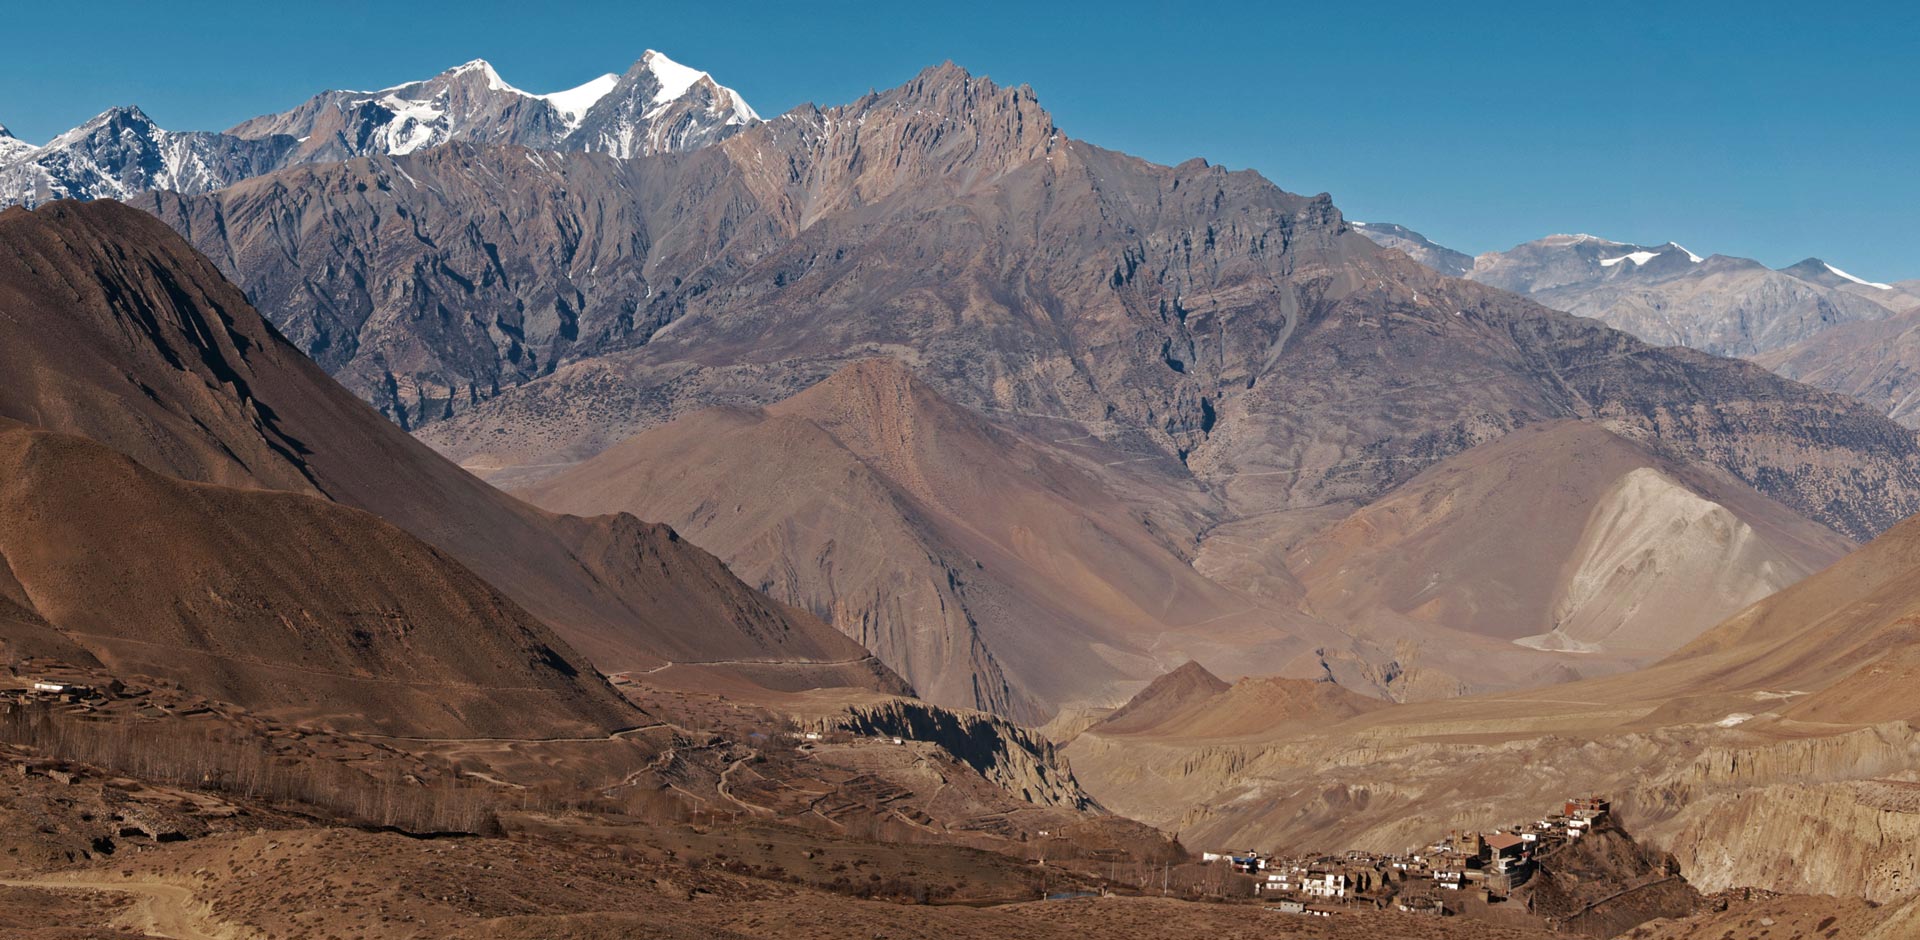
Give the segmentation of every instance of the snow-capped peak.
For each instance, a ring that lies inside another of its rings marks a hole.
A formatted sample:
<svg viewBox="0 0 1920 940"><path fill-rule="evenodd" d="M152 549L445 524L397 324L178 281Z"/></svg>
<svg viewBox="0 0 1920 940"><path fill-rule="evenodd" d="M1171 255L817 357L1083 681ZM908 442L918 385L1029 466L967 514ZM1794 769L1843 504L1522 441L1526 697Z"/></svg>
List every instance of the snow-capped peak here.
<svg viewBox="0 0 1920 940"><path fill-rule="evenodd" d="M1670 241L1656 249L1651 250L1616 242L1599 239L1599 243L1624 247L1634 247L1639 249L1610 258L1602 258L1597 261L1603 267L1613 267L1629 260L1636 267L1643 266L1655 258L1677 251L1694 264L1702 263L1705 259L1675 242Z"/></svg>
<svg viewBox="0 0 1920 940"><path fill-rule="evenodd" d="M1892 285L1878 282L1871 282L1850 274L1828 263L1821 261L1826 270L1839 277L1854 283L1882 290L1893 290Z"/></svg>
<svg viewBox="0 0 1920 940"><path fill-rule="evenodd" d="M641 60L657 80L659 87L653 98L653 104L664 104L680 98L702 78L712 79L708 73L685 66L650 48L643 55Z"/></svg>
<svg viewBox="0 0 1920 940"><path fill-rule="evenodd" d="M651 50L620 74L604 74L566 90L536 95L513 86L485 59L473 59L432 76L376 91L329 90L288 111L251 118L225 132L168 132L135 107L113 108L37 147L0 128L0 206L59 198L118 198L157 189L202 193L289 166L377 154L409 155L456 140L480 146L510 145L539 150L606 153L622 158L692 150L719 142L760 119L734 91L714 82L711 76Z"/></svg>
<svg viewBox="0 0 1920 940"><path fill-rule="evenodd" d="M483 77L489 90L505 92L525 96L526 94L505 81L486 59L474 59L445 70L429 78L409 81L379 89L375 94L389 95L407 89L417 89L435 82L454 79L470 73L477 73Z"/></svg>
<svg viewBox="0 0 1920 940"><path fill-rule="evenodd" d="M139 107L129 105L109 109L57 137L47 145L46 149L55 150L72 145L89 137L94 133L117 122L147 128L154 134L165 134Z"/></svg>
<svg viewBox="0 0 1920 940"><path fill-rule="evenodd" d="M733 107L726 124L745 124L759 121L760 117L736 92L715 82L709 73L680 64L656 50L645 50L640 63L656 80L658 88L652 99L654 113L661 110L683 97L703 80L712 85L726 99L730 99Z"/></svg>
<svg viewBox="0 0 1920 940"><path fill-rule="evenodd" d="M0 162L8 161L32 151L38 148L14 136L4 125L0 125Z"/></svg>
<svg viewBox="0 0 1920 940"><path fill-rule="evenodd" d="M488 90L531 100L543 101L552 106L570 131L580 126L590 110L618 88L622 76L606 73L578 86L550 93L538 94L525 91L506 81L486 59L474 59L426 79L396 85L368 94L390 109L409 112L409 117L422 118L421 108L440 110L447 83L469 75L482 76ZM656 50L646 50L639 63L640 69L653 78L655 89L644 105L647 117L660 113L704 82L715 91L718 106L713 109L726 126L755 123L760 117L736 92L715 82L709 73L680 64Z"/></svg>
<svg viewBox="0 0 1920 940"><path fill-rule="evenodd" d="M1612 267L1624 261L1631 261L1636 267L1641 266L1665 252L1659 252L1641 250L1618 257L1600 259L1599 264L1604 267Z"/></svg>
<svg viewBox="0 0 1920 940"><path fill-rule="evenodd" d="M503 80L491 64L486 59L475 59L449 70L446 74L452 76L478 71L486 78L489 90L509 92L522 95L526 94Z"/></svg>
<svg viewBox="0 0 1920 940"><path fill-rule="evenodd" d="M536 96L552 105L562 116L570 127L578 125L589 109L612 92L619 82L619 75L607 73L575 88Z"/></svg>

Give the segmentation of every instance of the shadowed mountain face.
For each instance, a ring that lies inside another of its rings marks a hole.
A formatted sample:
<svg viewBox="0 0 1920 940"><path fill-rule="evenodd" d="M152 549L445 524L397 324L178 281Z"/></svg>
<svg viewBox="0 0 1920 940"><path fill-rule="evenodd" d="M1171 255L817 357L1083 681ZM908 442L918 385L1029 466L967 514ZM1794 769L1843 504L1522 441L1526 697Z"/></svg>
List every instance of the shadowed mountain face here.
<svg viewBox="0 0 1920 940"><path fill-rule="evenodd" d="M0 388L0 416L97 441L156 471L182 480L319 497L378 516L451 557L548 625L604 671L649 667L667 662L773 663L773 684L902 687L857 646L813 618L776 604L733 578L716 559L679 539L670 529L620 516L585 518L552 515L517 502L449 464L356 401L277 335L211 265L151 217L113 203L60 203L34 211L9 210L0 219L0 360L9 363L9 381Z"/></svg>
<svg viewBox="0 0 1920 940"><path fill-rule="evenodd" d="M1827 329L1792 345L1756 356L1755 361L1793 379L1845 394L1885 410L1893 419L1910 428L1920 424L1920 305L1908 311L1878 320L1843 324Z"/></svg>
<svg viewBox="0 0 1920 940"><path fill-rule="evenodd" d="M1557 314L1498 290L1441 277L1350 232L1327 198L1289 195L1256 175L1204 165L1156 166L1064 137L1026 88L1003 88L948 65L841 108L797 111L690 154L630 161L458 147L269 176L218 194L142 202L204 249L350 386L408 424L454 415L422 432L440 449L505 481L526 482L677 415L719 404L769 404L875 353L900 358L949 401L1058 437L1090 434L1137 457L1174 458L1223 495L1229 519L1367 501L1442 458L1531 422L1569 418L1598 422L1677 460L1715 464L1764 493L1848 536L1867 537L1918 506L1913 436L1851 402L1819 395L1741 364L1646 345L1592 322Z"/></svg>
<svg viewBox="0 0 1920 940"><path fill-rule="evenodd" d="M0 627L0 645L19 653L72 657L46 640L49 631L119 674L170 677L196 692L285 717L346 729L445 735L591 736L638 724L643 716L619 700L585 661L545 626L451 559L369 514L301 494L187 483L160 475L97 443L0 419L0 561L27 611L43 629Z"/></svg>

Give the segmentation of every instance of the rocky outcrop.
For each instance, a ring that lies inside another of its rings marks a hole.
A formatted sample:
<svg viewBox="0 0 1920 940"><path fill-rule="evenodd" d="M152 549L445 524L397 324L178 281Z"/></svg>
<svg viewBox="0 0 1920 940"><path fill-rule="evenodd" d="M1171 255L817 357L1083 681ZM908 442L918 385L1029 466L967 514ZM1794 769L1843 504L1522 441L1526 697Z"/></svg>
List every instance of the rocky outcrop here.
<svg viewBox="0 0 1920 940"><path fill-rule="evenodd" d="M877 704L851 706L845 713L819 722L820 728L934 743L1012 795L1038 805L1096 812L1100 807L1083 791L1053 744L1035 733L989 715L943 708L912 700L894 699Z"/></svg>
<svg viewBox="0 0 1920 940"><path fill-rule="evenodd" d="M1540 855L1533 875L1508 899L1554 929L1600 938L1615 937L1644 922L1658 918L1678 918L1690 915L1703 904L1700 893L1665 854L1638 844L1624 828L1605 821L1581 838Z"/></svg>

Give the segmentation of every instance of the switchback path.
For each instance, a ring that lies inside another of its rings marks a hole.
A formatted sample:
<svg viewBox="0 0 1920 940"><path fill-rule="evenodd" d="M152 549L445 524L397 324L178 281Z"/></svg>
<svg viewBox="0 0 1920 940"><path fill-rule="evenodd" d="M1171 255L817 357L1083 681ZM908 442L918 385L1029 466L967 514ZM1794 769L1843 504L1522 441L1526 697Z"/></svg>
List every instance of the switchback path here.
<svg viewBox="0 0 1920 940"><path fill-rule="evenodd" d="M776 815L773 809L745 802L732 793L729 784L729 775L759 755L757 751L734 761L720 773L716 785L717 792L728 800L755 815L769 816Z"/></svg>

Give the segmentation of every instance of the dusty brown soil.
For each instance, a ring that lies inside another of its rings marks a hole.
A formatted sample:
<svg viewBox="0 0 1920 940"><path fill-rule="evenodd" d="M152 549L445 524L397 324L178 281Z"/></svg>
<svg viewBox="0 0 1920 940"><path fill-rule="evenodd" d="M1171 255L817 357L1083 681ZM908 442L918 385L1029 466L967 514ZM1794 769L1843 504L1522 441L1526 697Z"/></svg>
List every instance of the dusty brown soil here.
<svg viewBox="0 0 1920 940"><path fill-rule="evenodd" d="M830 938L1072 937L1299 936L1305 937L1526 938L1546 935L1459 920L1421 920L1394 914L1344 914L1325 920L1269 912L1250 904L1207 904L1148 898L1094 898L981 907L862 899L792 883L841 865L884 883L936 880L995 888L1016 885L1034 874L972 853L894 851L889 847L816 852L809 869L776 873L698 836L669 831L620 846L566 838L422 840L341 830L312 830L255 835L217 836L144 854L124 864L49 877L45 889L14 889L3 896L9 913L57 912L81 936L105 936L138 905L128 901L164 887L190 897L155 906L163 918L185 913L183 936L441 938L755 937ZM13 926L0 937L61 936Z"/></svg>
<svg viewBox="0 0 1920 940"><path fill-rule="evenodd" d="M1651 922L1621 935L1622 940L1840 940L1892 940L1914 936L1913 931L1920 928L1913 905L1877 905L1860 899L1813 895L1772 895L1765 892L1729 891L1711 900L1719 909L1687 919Z"/></svg>

